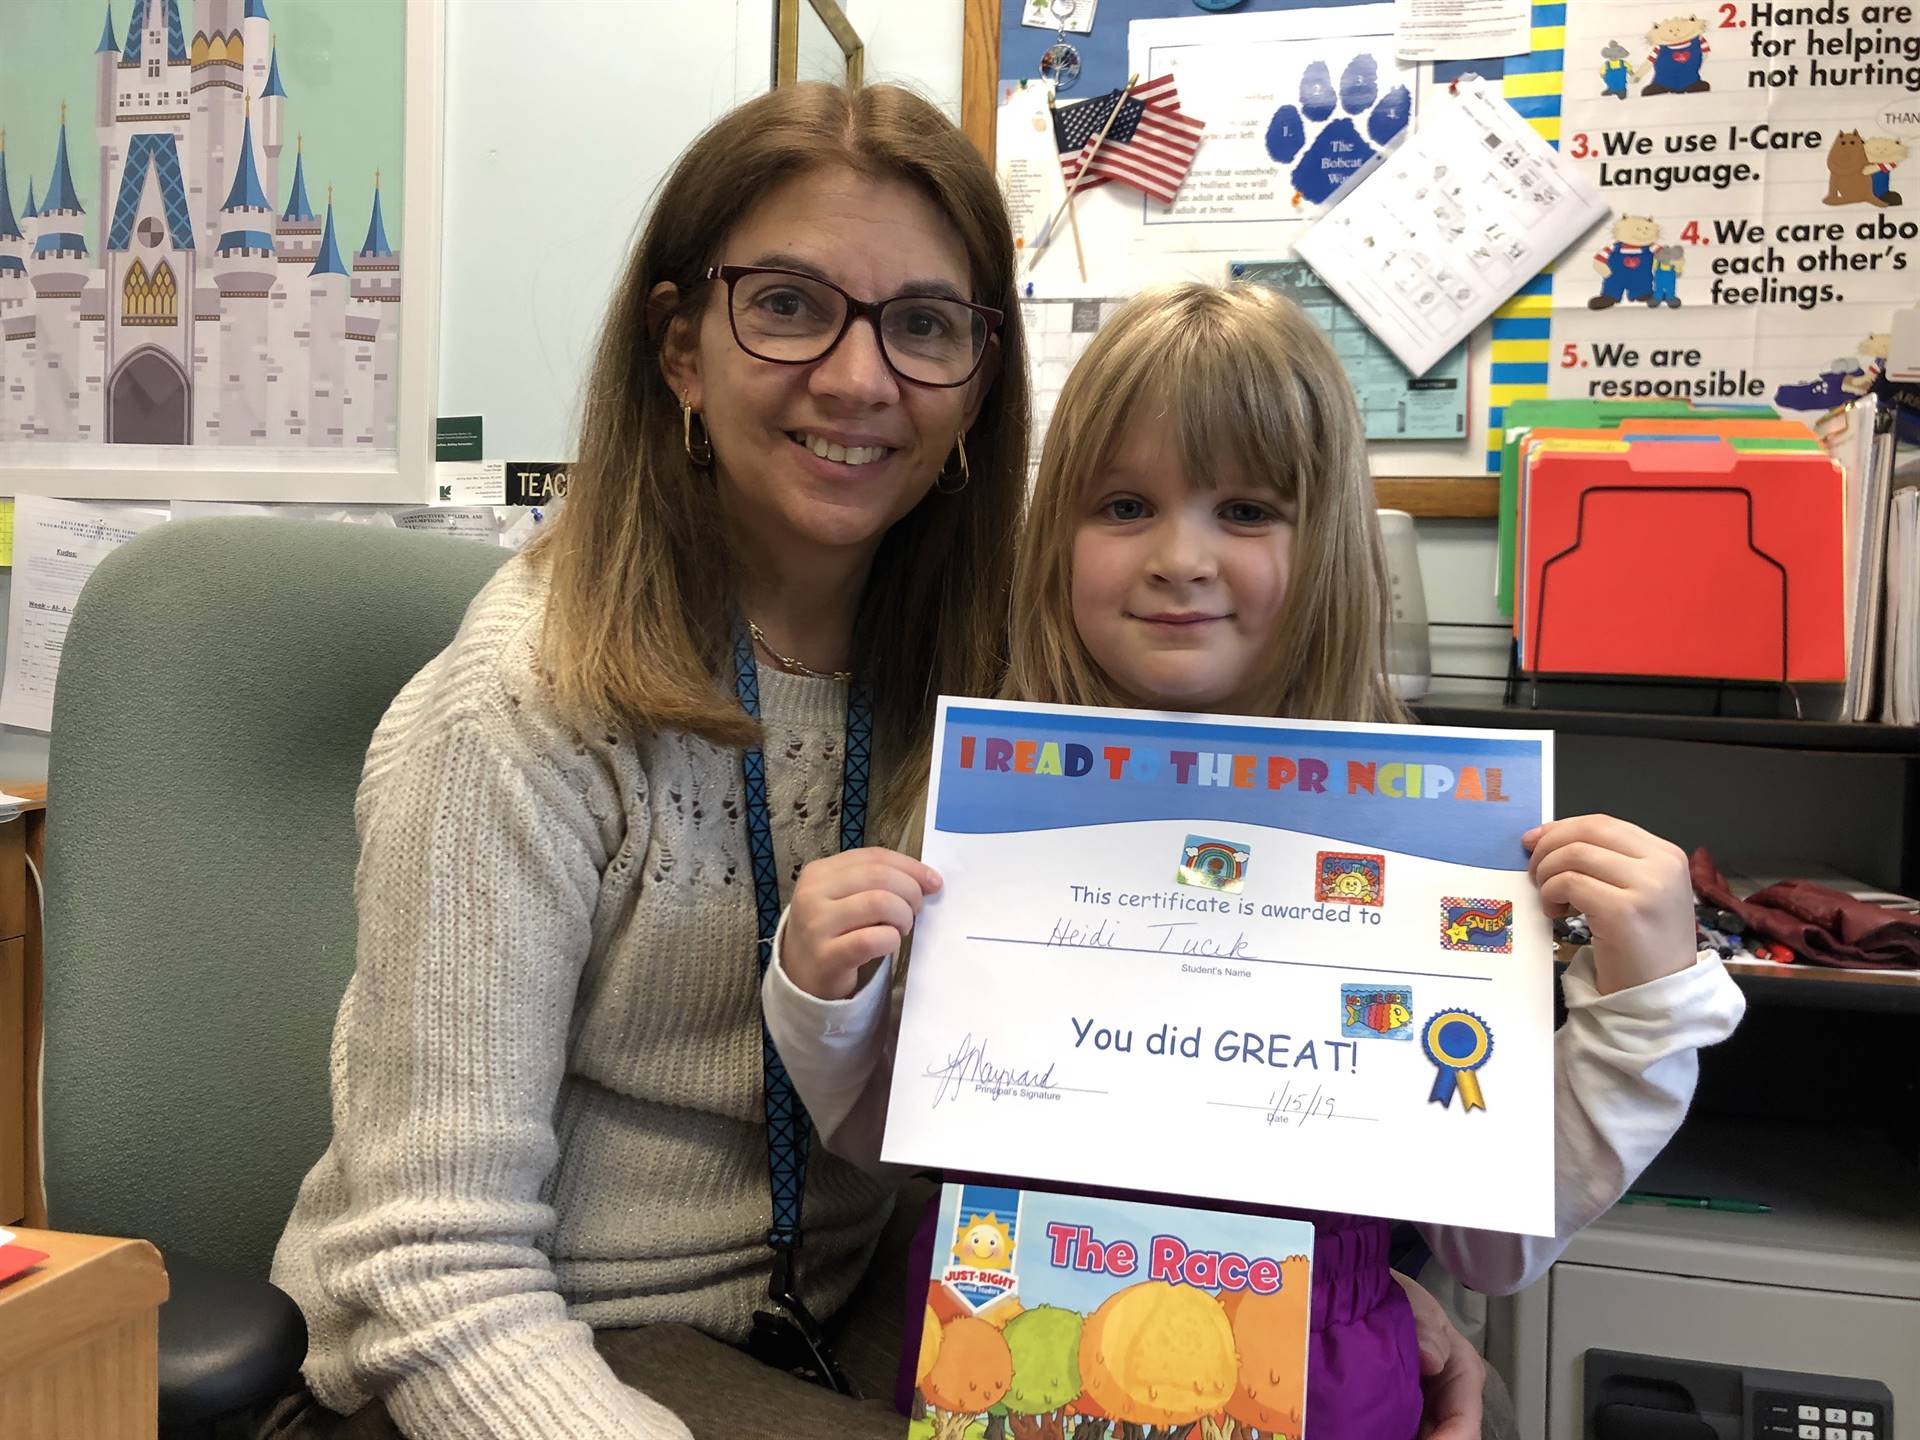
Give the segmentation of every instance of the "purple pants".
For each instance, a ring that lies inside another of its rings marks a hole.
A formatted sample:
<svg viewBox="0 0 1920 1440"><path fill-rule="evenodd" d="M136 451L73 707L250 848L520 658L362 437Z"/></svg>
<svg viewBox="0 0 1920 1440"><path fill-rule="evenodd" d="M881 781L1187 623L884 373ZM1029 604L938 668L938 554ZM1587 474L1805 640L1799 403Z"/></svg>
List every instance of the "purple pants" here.
<svg viewBox="0 0 1920 1440"><path fill-rule="evenodd" d="M1423 1408L1417 1340L1411 1306L1388 1266L1389 1226L1384 1220L1349 1215L1223 1205L1211 1206L1313 1222L1315 1231L1307 1397L1307 1433L1342 1440L1415 1440ZM910 1413L925 1292L910 1286L896 1404L902 1416ZM928 1201L908 1259L908 1276L930 1276L936 1239L939 1192ZM1172 1197L1133 1197L1175 1204L1191 1202Z"/></svg>

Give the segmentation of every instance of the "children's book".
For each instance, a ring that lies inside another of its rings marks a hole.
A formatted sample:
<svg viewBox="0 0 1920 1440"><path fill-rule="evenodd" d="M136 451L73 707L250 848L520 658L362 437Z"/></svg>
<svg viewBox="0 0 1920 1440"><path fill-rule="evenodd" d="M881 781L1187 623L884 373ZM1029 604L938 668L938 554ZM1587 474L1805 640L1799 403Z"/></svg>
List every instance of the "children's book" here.
<svg viewBox="0 0 1920 1440"><path fill-rule="evenodd" d="M1031 1190L949 1183L944 1188L916 1371L911 1440L1239 1440L1299 1437L1304 1429L1313 1232L1310 1223Z"/></svg>

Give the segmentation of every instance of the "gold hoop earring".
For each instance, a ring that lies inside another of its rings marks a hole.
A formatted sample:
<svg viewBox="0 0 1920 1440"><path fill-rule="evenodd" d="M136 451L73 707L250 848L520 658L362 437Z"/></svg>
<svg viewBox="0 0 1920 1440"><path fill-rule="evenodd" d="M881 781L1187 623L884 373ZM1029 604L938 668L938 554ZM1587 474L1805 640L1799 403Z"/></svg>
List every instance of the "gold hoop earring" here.
<svg viewBox="0 0 1920 1440"><path fill-rule="evenodd" d="M948 495L957 494L965 489L970 480L970 469L964 445L964 434L956 437L954 456L949 457L936 478L936 488L939 493ZM957 457L957 471L953 465Z"/></svg>
<svg viewBox="0 0 1920 1440"><path fill-rule="evenodd" d="M696 468L704 470L712 465L713 455L710 432L705 422L683 396L682 403L683 425L683 444L687 457ZM699 428L699 436L696 443L694 429L697 421Z"/></svg>

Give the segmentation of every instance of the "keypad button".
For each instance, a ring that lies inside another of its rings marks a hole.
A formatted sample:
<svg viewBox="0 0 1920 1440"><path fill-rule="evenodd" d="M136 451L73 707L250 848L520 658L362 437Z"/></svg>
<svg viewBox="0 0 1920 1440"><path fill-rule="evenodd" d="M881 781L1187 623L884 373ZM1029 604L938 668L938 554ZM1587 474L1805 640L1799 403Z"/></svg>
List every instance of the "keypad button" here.
<svg viewBox="0 0 1920 1440"><path fill-rule="evenodd" d="M1848 1419L1848 1412L1843 1408L1829 1407L1825 1411L1825 1420L1830 1425L1836 1424L1845 1425Z"/></svg>
<svg viewBox="0 0 1920 1440"><path fill-rule="evenodd" d="M1851 1436L1851 1440L1875 1440L1874 1434L1871 1430L1863 1429L1853 1429Z"/></svg>
<svg viewBox="0 0 1920 1440"><path fill-rule="evenodd" d="M1847 1430L1843 1427L1828 1426L1824 1432L1824 1440L1849 1440Z"/></svg>
<svg viewBox="0 0 1920 1440"><path fill-rule="evenodd" d="M1821 1427L1816 1423L1803 1423L1798 1426L1797 1440L1821 1440Z"/></svg>
<svg viewBox="0 0 1920 1440"><path fill-rule="evenodd" d="M1798 1407L1798 1418L1802 1421L1819 1421L1821 1416L1819 1407L1801 1403Z"/></svg>
<svg viewBox="0 0 1920 1440"><path fill-rule="evenodd" d="M1851 1424L1856 1427L1871 1428L1875 1422L1873 1413L1862 1410L1853 1410L1851 1417Z"/></svg>

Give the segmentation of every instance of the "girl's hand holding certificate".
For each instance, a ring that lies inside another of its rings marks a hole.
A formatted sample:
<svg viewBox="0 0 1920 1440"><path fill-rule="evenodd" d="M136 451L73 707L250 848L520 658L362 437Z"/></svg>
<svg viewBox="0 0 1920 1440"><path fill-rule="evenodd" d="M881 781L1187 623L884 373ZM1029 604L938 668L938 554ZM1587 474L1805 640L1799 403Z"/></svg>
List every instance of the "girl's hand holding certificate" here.
<svg viewBox="0 0 1920 1440"><path fill-rule="evenodd" d="M1617 817L1594 814L1552 821L1529 830L1521 839L1531 852L1529 871L1549 915L1556 918L1577 909L1589 924L1598 990L1606 996L1691 967L1695 958L1694 898L1686 857L1679 847Z"/></svg>
<svg viewBox="0 0 1920 1440"><path fill-rule="evenodd" d="M856 992L862 968L897 952L911 929L927 897L941 889L942 879L930 866L899 852L875 846L843 852L805 865L795 885L776 960L796 987L822 1000L844 1000Z"/></svg>

